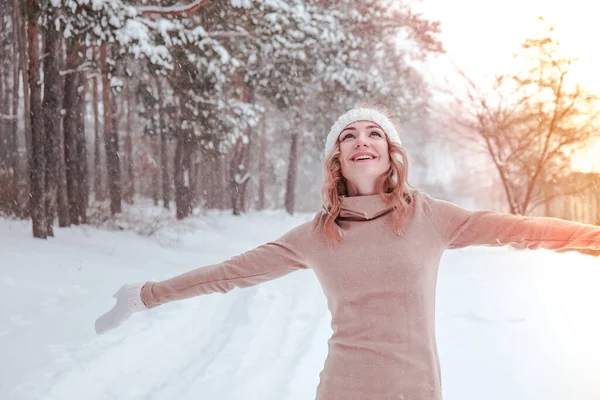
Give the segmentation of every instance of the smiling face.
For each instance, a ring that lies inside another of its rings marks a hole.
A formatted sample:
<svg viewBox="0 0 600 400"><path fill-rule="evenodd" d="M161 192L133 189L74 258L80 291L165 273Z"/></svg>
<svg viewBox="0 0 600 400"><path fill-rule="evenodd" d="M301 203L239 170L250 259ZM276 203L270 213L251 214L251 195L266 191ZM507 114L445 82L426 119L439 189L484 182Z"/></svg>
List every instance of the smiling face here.
<svg viewBox="0 0 600 400"><path fill-rule="evenodd" d="M375 183L378 177L387 172L390 167L390 162L388 148L388 142L384 131L375 123L368 121L357 121L345 127L338 138L340 153L341 173L347 181L350 190L354 186L354 192L361 194L369 194L367 192L372 192Z"/></svg>

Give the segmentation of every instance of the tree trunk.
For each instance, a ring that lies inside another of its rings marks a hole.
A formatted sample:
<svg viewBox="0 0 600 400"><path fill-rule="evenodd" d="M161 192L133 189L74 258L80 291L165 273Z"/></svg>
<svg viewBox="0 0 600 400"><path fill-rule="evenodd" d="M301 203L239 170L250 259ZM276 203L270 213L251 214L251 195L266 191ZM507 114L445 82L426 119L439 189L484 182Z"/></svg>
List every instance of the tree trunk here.
<svg viewBox="0 0 600 400"><path fill-rule="evenodd" d="M250 177L249 166L249 154L251 142L251 133L248 128L244 136L238 138L234 147L233 155L230 166L230 191L233 211L233 215L240 215L244 211L244 200L247 183ZM236 75L235 81L235 85L240 94L240 101L245 102L252 102L253 98L253 93L243 82L243 71L239 71Z"/></svg>
<svg viewBox="0 0 600 400"><path fill-rule="evenodd" d="M25 128L24 133L25 142L26 144L27 154L31 153L32 140L31 125L30 96L29 73L28 57L25 56L29 53L28 47L27 34L28 25L23 18L19 18L20 22L21 33L19 34L20 52L23 57L20 58L21 66L21 73L24 97L23 96L24 102L23 114ZM29 170L29 156L27 159L27 170ZM31 0L27 0L29 4Z"/></svg>
<svg viewBox="0 0 600 400"><path fill-rule="evenodd" d="M229 207L225 197L229 195L228 189L230 185L230 178L228 174L228 167L229 162L226 157L215 150L209 150L202 159L203 163L202 176L205 195L205 207L208 209L218 209L223 210Z"/></svg>
<svg viewBox="0 0 600 400"><path fill-rule="evenodd" d="M114 215L121 212L121 202L120 169L119 152L118 127L116 101L115 97L109 82L109 74L107 62L107 44L101 45L101 53L100 58L103 83L104 125L105 151L107 168L108 186L110 197L110 206L111 214Z"/></svg>
<svg viewBox="0 0 600 400"><path fill-rule="evenodd" d="M12 108L11 112L12 118L12 136L9 151L11 155L10 162L11 174L11 183L12 189L10 190L11 196L10 202L11 212L16 215L19 207L19 185L18 162L19 135L18 128L19 87L20 69L20 64L19 59L23 57L19 52L19 47L17 38L19 34L19 19L20 2L17 0L13 0L13 75Z"/></svg>
<svg viewBox="0 0 600 400"><path fill-rule="evenodd" d="M189 199L190 215L192 214L193 210L197 205L195 195L197 189L196 164L196 142L192 142L192 144L188 147L187 164L188 175L189 183L188 188L189 186Z"/></svg>
<svg viewBox="0 0 600 400"><path fill-rule="evenodd" d="M3 115L9 115L9 107L8 71L3 68L0 68L0 172L4 173L8 166L9 153L8 138L9 135L8 130L8 120L3 117ZM3 34L4 30L3 23L0 23L0 34ZM4 21L4 17L0 17L0 21ZM4 206L4 204L0 204L0 208Z"/></svg>
<svg viewBox="0 0 600 400"><path fill-rule="evenodd" d="M162 193L163 197L163 207L166 209L170 209L171 192L170 191L170 178L168 162L168 146L167 135L165 131L164 121L164 117L161 116L160 120L161 126L161 131L160 135L161 143L160 151L161 165Z"/></svg>
<svg viewBox="0 0 600 400"><path fill-rule="evenodd" d="M61 133L59 137L60 144L59 145L59 155L60 161L58 167L58 202L57 207L58 221L59 227L67 227L71 225L69 203L69 199L67 189L67 177L65 155L66 145L65 136L66 132L65 125L66 120L65 105L65 78L61 76L58 84L62 91L61 94L62 101L61 110ZM65 69L66 59L66 48L65 41L61 39L58 59L60 72Z"/></svg>
<svg viewBox="0 0 600 400"><path fill-rule="evenodd" d="M242 211L241 204L241 187L246 179L246 172L243 164L244 144L244 137L239 137L236 141L233 151L233 154L230 165L230 192L232 209L233 215L241 215Z"/></svg>
<svg viewBox="0 0 600 400"><path fill-rule="evenodd" d="M260 140L259 156L258 189L258 201L257 210L264 210L265 206L265 191L266 187L265 176L266 142L266 113L261 117Z"/></svg>
<svg viewBox="0 0 600 400"><path fill-rule="evenodd" d="M11 135L10 128L11 115L10 110L10 93L11 95L9 69L2 68L0 71L0 114L6 115L6 118L0 118L0 169L7 170L10 164L10 139Z"/></svg>
<svg viewBox="0 0 600 400"><path fill-rule="evenodd" d="M76 210L80 223L87 223L87 209L89 201L88 167L87 146L85 131L85 113L86 109L85 96L87 84L86 72L82 71L76 74L77 78L76 95L76 156L77 162L76 169L77 183L78 187L76 200L77 206Z"/></svg>
<svg viewBox="0 0 600 400"><path fill-rule="evenodd" d="M78 166L79 162L78 158L77 129L78 102L77 89L77 73L69 73L64 76L64 101L63 106L65 114L63 119L64 137L64 154L66 177L66 194L68 206L69 222L78 226L80 222L78 208L79 204L79 187ZM78 50L76 40L72 38L68 40L66 57L67 62L64 66L66 70L70 71L76 68L76 54Z"/></svg>
<svg viewBox="0 0 600 400"><path fill-rule="evenodd" d="M182 188L183 196L184 201L181 208L185 212L184 217L189 217L192 213L192 200L191 183L193 178L192 173L192 155L194 152L194 147L191 140L187 139L183 144L183 157L182 161L183 173L183 182L184 184Z"/></svg>
<svg viewBox="0 0 600 400"><path fill-rule="evenodd" d="M0 68L0 172L6 169L8 162L8 148L6 138L5 132L7 123L3 116L4 115L8 115L7 109L8 103L8 81L7 77L8 71L3 68ZM0 35L5 35L5 19L3 14L0 14ZM0 9L6 9L7 5L5 3Z"/></svg>
<svg viewBox="0 0 600 400"><path fill-rule="evenodd" d="M242 178L242 181L240 189L240 203L242 212L246 212L248 208L247 204L248 202L248 188L251 176L251 172L250 170L252 159L252 149L253 129L249 127L246 132L247 139L244 143L242 158L242 164L245 168L243 170L245 174ZM255 101L254 91L251 87L245 86L246 97L245 100L251 104Z"/></svg>
<svg viewBox="0 0 600 400"><path fill-rule="evenodd" d="M248 136L248 141L249 142L245 143L244 150L242 156L242 165L244 165L245 176L242 178L243 180L240 186L240 193L239 198L241 210L242 212L246 212L248 209L248 188L251 176L250 170L251 162L252 132L249 130L247 134Z"/></svg>
<svg viewBox="0 0 600 400"><path fill-rule="evenodd" d="M5 69L0 67L0 115L5 115L5 118L0 117L0 171L10 173L10 157L11 146L10 144L11 134L10 130L11 126L10 93L11 95L10 82L10 68ZM8 9L8 0L2 6L3 12L0 16L0 36L6 38L9 36L6 27L7 18L3 15ZM6 203L1 204L2 207L6 205L6 209L10 209L10 200L1 196ZM10 60L8 53L4 57ZM9 189L4 186L4 190ZM11 60L13 64L16 62Z"/></svg>
<svg viewBox="0 0 600 400"><path fill-rule="evenodd" d="M0 211L9 211L11 208L11 196L9 192L10 188L5 186L10 179L10 171L9 163L11 147L9 141L10 137L9 128L10 103L9 96L9 70L5 69L0 66L0 175L3 189L0 193ZM4 33L4 28L3 24L4 18L0 15L0 35ZM3 8L0 5L0 10Z"/></svg>
<svg viewBox="0 0 600 400"><path fill-rule="evenodd" d="M9 121L10 110L9 69L0 68L0 170L4 173L8 168L10 155L9 136ZM0 37L4 37L2 41L9 36L6 30L6 18L4 17L4 13L8 8L8 2L4 2L0 7L2 10L2 14L0 14ZM9 202L7 201L7 208L9 208ZM4 206L4 204L0 204L0 208ZM2 115L6 115L6 119L2 116Z"/></svg>
<svg viewBox="0 0 600 400"><path fill-rule="evenodd" d="M30 156L31 208L32 226L33 236L37 238L46 238L46 224L44 202L44 137L43 130L40 75L39 34L39 29L37 23L38 14L35 0L27 0L28 23L27 35L29 47L29 81L31 101L31 112L30 116L31 120L32 134L31 142L32 146Z"/></svg>
<svg viewBox="0 0 600 400"><path fill-rule="evenodd" d="M289 160L288 170L286 182L285 207L286 211L292 216L294 212L295 200L295 190L297 177L298 155L299 140L300 140L298 132L294 130L291 141Z"/></svg>
<svg viewBox="0 0 600 400"><path fill-rule="evenodd" d="M125 166L126 183L124 196L125 200L128 204L133 204L134 190L134 184L135 180L133 170L134 172L133 147L132 137L133 121L133 108L132 104L133 100L133 95L130 89L129 80L125 80L125 93L127 105L126 126L126 135L124 144L126 157L125 158Z"/></svg>
<svg viewBox="0 0 600 400"><path fill-rule="evenodd" d="M22 82L23 100L23 113L24 127L23 136L26 147L25 160L25 166L24 170L28 173L31 169L30 165L32 149L31 113L30 100L29 72L28 53L27 28L27 21L23 18L21 13L19 13L19 24L20 32L18 36L21 57L20 58L20 65ZM25 192L22 197L27 200L21 206L21 216L31 216L31 206L30 177L23 176L23 181L26 182ZM29 6L23 0L19 0L20 9L24 9Z"/></svg>
<svg viewBox="0 0 600 400"><path fill-rule="evenodd" d="M204 200L201 192L205 189L201 178L202 174L202 160L203 158L199 148L196 153L196 157L193 163L192 163L194 179L193 184L192 198L192 202L195 207L200 207L204 208Z"/></svg>
<svg viewBox="0 0 600 400"><path fill-rule="evenodd" d="M10 129L11 125L10 124L10 96L11 92L10 88L10 81L9 70L4 70L0 72L2 82L0 85L3 87L0 96L2 98L0 101L1 105L0 109L0 113L7 115L6 119L2 118L0 132L1 130L0 139L0 145L2 148L2 154L1 159L2 169L9 169L10 160L10 136L11 138Z"/></svg>
<svg viewBox="0 0 600 400"><path fill-rule="evenodd" d="M60 54L60 46L61 34L51 25L45 32L45 52L46 56L44 62L44 103L45 147L46 166L45 169L45 195L46 229L48 236L54 236L53 229L57 206L57 200L58 176L60 157L60 112L61 108L60 99L60 79L58 58Z"/></svg>
<svg viewBox="0 0 600 400"><path fill-rule="evenodd" d="M94 197L96 201L105 201L105 195L103 181L103 176L101 158L101 146L100 127L99 104L98 87L100 80L98 74L91 80L92 90L92 96L94 120ZM93 59L97 61L97 48L95 45L93 51Z"/></svg>
<svg viewBox="0 0 600 400"><path fill-rule="evenodd" d="M71 225L68 195L67 184L66 164L65 159L65 132L64 127L59 139L60 139L59 149L63 149L59 153L60 161L58 175L58 204L57 208L58 218L58 223L60 227L67 227ZM60 84L64 86L64 82ZM64 93L63 98L64 100Z"/></svg>
<svg viewBox="0 0 600 400"><path fill-rule="evenodd" d="M159 163L160 153L159 155L158 138L158 131L156 133L150 136L152 155L153 162L152 179L152 194L153 202L154 206L158 206L160 198L160 178L159 173L160 169L156 167Z"/></svg>
<svg viewBox="0 0 600 400"><path fill-rule="evenodd" d="M221 160L214 150L207 150L202 158L202 177L204 190L203 191L205 208L209 209L217 209L222 202L220 191L222 178L221 169Z"/></svg>
<svg viewBox="0 0 600 400"><path fill-rule="evenodd" d="M191 213L190 196L190 176L189 172L190 158L190 146L189 141L183 138L178 138L174 160L175 172L174 176L175 190L176 216L178 220L188 217Z"/></svg>
<svg viewBox="0 0 600 400"><path fill-rule="evenodd" d="M161 170L162 189L163 201L163 206L166 210L170 208L170 182L168 156L168 146L164 110L160 102L159 104L159 114L158 118L159 124L159 132L161 144L160 150L161 164L160 170ZM156 81L159 99L163 99L162 83L157 76Z"/></svg>
<svg viewBox="0 0 600 400"><path fill-rule="evenodd" d="M227 158L225 154L220 154L217 159L220 170L218 172L219 176L219 180L217 182L217 208L222 210L233 207L227 200L227 190L229 186L229 171L230 171Z"/></svg>
<svg viewBox="0 0 600 400"><path fill-rule="evenodd" d="M76 92L77 88L76 75L72 74L67 74L64 80L64 107L65 113L63 121L64 127L64 153L66 180L66 191L69 219L71 223L77 225L81 222L79 220L78 203L78 193L79 187L78 183L77 168L79 162L77 156L77 106L78 108Z"/></svg>

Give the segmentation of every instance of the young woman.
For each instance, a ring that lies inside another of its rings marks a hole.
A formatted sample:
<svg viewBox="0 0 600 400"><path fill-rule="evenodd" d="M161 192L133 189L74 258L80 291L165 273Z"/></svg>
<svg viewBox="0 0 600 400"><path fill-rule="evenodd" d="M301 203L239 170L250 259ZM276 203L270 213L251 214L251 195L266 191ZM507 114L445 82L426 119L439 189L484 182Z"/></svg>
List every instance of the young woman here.
<svg viewBox="0 0 600 400"><path fill-rule="evenodd" d="M237 287L243 288L277 278L301 269L312 268L322 286L331 313L333 334L328 342L328 353L317 390L317 400L355 400L374 399L441 400L441 376L434 332L435 289L439 262L444 250L472 245L510 246L520 249L544 249L585 248L600 250L600 227L546 217L527 217L488 211L470 211L449 202L435 199L407 185L407 157L395 127L383 113L370 108L353 109L340 117L330 130L325 147L325 181L323 189L323 208L312 221L296 227L280 238L218 264L199 268L161 282L148 282L123 286L114 296L118 301L115 307L96 321L96 331L100 333L117 326L134 312L156 307L167 302L215 292L225 293Z"/></svg>

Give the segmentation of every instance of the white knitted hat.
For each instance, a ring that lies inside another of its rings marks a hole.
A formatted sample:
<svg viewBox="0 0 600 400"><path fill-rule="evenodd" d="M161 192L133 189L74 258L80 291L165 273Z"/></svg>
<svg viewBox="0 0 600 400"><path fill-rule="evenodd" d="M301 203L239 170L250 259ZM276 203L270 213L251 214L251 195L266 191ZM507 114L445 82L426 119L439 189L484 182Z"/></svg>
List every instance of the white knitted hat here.
<svg viewBox="0 0 600 400"><path fill-rule="evenodd" d="M340 116L331 128L328 134L323 155L324 159L334 147L337 140L343 129L350 124L359 121L370 121L378 124L391 141L401 145L401 141L397 132L394 126L388 118L383 114L373 109L367 108L360 108L356 109L353 109Z"/></svg>

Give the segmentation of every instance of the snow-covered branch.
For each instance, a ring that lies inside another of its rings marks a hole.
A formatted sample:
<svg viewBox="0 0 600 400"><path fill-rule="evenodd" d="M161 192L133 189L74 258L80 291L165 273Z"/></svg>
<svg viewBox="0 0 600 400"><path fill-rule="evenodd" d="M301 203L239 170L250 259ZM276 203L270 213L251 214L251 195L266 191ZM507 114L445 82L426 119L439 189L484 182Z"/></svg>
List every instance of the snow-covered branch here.
<svg viewBox="0 0 600 400"><path fill-rule="evenodd" d="M195 11L201 7L207 4L209 0L196 0L191 3L187 5L178 5L166 7L155 6L151 6L137 7L138 12L144 15L154 14L167 15L176 15L187 14L191 13Z"/></svg>
<svg viewBox="0 0 600 400"><path fill-rule="evenodd" d="M235 174L234 179L236 183L236 184L240 185L244 184L247 180L251 178L251 174L248 172L246 172L241 178L239 174Z"/></svg>
<svg viewBox="0 0 600 400"><path fill-rule="evenodd" d="M92 62L87 61L83 63L76 68L67 70L64 70L60 71L60 75L63 76L68 74L80 72L88 68L89 67L94 66L94 63Z"/></svg>

